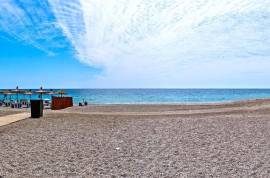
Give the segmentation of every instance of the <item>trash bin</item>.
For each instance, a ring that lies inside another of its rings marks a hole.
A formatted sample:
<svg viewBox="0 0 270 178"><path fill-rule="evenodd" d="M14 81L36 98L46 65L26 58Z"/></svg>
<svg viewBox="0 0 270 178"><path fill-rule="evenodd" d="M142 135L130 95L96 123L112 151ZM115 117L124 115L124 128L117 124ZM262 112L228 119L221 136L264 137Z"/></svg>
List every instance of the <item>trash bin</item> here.
<svg viewBox="0 0 270 178"><path fill-rule="evenodd" d="M31 118L39 118L43 116L43 100L31 100Z"/></svg>

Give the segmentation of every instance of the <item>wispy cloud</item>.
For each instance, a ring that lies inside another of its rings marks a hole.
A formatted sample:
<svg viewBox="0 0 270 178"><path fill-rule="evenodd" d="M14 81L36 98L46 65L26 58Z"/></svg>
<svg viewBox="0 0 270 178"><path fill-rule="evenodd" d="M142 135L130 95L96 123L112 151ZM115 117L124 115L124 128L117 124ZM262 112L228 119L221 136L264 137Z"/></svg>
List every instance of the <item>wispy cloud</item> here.
<svg viewBox="0 0 270 178"><path fill-rule="evenodd" d="M8 34L8 38L17 40L33 46L50 54L54 52L56 48L60 48L63 47L65 39L62 34L62 30L55 20L49 4L47 1L37 0L33 1L17 0L0 0L0 30Z"/></svg>
<svg viewBox="0 0 270 178"><path fill-rule="evenodd" d="M256 60L258 66L261 60L265 60L270 57L270 0L188 0L77 0L72 1L58 0L23 2L23 0L2 0L0 19L0 28L11 36L46 51L52 51L64 43L56 38L63 36L72 44L76 57L84 63L94 66L98 66L104 68L104 74L97 79L97 86L106 83L116 83L120 85L127 83L136 86L135 81L143 85L155 85L169 86L178 82L189 83L181 76L192 77L189 71L198 69L197 65L205 66L215 64L218 70L225 70L218 64L223 63L230 64L225 66L230 68L239 63L243 64L248 60ZM248 66L243 72L251 70L252 66Z"/></svg>

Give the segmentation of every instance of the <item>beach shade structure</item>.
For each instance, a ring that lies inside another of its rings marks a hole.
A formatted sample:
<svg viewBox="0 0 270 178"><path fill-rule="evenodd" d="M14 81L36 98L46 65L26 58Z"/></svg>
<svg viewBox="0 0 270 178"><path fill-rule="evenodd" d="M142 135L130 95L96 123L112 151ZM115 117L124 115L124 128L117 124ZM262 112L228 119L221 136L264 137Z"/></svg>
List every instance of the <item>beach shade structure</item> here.
<svg viewBox="0 0 270 178"><path fill-rule="evenodd" d="M58 93L52 90L54 89L50 89L49 91L50 92L46 94L49 95L51 95L52 96Z"/></svg>
<svg viewBox="0 0 270 178"><path fill-rule="evenodd" d="M26 91L22 94L24 94L24 100L21 100L22 107L23 106L28 108L30 106L30 102L32 98L33 93L32 90L27 90L29 91ZM28 96L29 98L29 103L28 100Z"/></svg>
<svg viewBox="0 0 270 178"><path fill-rule="evenodd" d="M3 100L5 100L8 95L12 95L12 93L8 90L2 90L1 89L0 94L3 95Z"/></svg>
<svg viewBox="0 0 270 178"><path fill-rule="evenodd" d="M11 96L15 93L13 93L9 90L5 90L0 92L4 95L5 100L6 98L7 100L7 96L10 96L9 100L10 99L11 101Z"/></svg>
<svg viewBox="0 0 270 178"><path fill-rule="evenodd" d="M18 103L18 96L19 94L23 94L25 92L22 90L20 90L18 86L17 86L15 90L11 90L12 93L16 94L16 97Z"/></svg>
<svg viewBox="0 0 270 178"><path fill-rule="evenodd" d="M45 94L47 94L51 92L47 90L42 89L44 88L42 87L40 87L40 89L34 92L40 95L40 99L42 99L42 95Z"/></svg>
<svg viewBox="0 0 270 178"><path fill-rule="evenodd" d="M11 96L15 93L13 93L9 90L5 90L0 92L4 95L4 102L6 106L10 106L11 102ZM6 100L10 100L7 102L6 101ZM8 98L9 95L9 99Z"/></svg>
<svg viewBox="0 0 270 178"><path fill-rule="evenodd" d="M54 95L58 93L56 92L52 89L49 90L48 89L46 94L45 92L45 94L53 96Z"/></svg>
<svg viewBox="0 0 270 178"><path fill-rule="evenodd" d="M4 95L4 90L0 90L0 95Z"/></svg>
<svg viewBox="0 0 270 178"><path fill-rule="evenodd" d="M56 93L59 94L62 98L64 94L65 96L66 94L67 93L63 90L61 90Z"/></svg>
<svg viewBox="0 0 270 178"><path fill-rule="evenodd" d="M30 101L33 94L32 90L27 90L29 91L25 91L24 94L24 95L28 95L29 97L29 99Z"/></svg>
<svg viewBox="0 0 270 178"><path fill-rule="evenodd" d="M48 95L52 95L56 94L55 90L54 92L53 89L50 89Z"/></svg>

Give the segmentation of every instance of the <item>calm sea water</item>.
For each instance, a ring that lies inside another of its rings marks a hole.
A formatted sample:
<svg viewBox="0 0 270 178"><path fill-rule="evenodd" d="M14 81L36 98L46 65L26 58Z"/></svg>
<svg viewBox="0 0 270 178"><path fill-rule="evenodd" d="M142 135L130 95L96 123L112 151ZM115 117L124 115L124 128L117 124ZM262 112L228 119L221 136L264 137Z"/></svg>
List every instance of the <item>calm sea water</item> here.
<svg viewBox="0 0 270 178"><path fill-rule="evenodd" d="M203 103L244 100L249 99L253 99L270 98L270 89L68 89L64 90L68 93L68 95L73 97L76 104L79 102L84 100L94 104L121 104L144 103L148 104L155 103L194 103L198 102ZM19 95L19 98L25 98L29 99L29 96ZM50 96L46 95L42 98L50 98ZM16 94L11 98L16 99ZM37 96L32 96L32 98L37 98Z"/></svg>

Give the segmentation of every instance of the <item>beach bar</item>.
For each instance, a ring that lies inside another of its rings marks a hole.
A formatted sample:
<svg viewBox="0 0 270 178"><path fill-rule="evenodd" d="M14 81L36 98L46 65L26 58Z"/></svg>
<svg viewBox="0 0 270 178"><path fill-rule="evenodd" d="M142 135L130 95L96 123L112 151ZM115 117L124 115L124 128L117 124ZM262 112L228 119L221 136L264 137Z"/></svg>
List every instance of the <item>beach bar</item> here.
<svg viewBox="0 0 270 178"><path fill-rule="evenodd" d="M74 106L73 105L73 98L71 97L62 97L52 96L52 100L51 109L53 110L57 110L64 109L70 107Z"/></svg>

